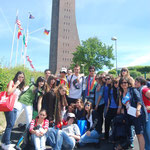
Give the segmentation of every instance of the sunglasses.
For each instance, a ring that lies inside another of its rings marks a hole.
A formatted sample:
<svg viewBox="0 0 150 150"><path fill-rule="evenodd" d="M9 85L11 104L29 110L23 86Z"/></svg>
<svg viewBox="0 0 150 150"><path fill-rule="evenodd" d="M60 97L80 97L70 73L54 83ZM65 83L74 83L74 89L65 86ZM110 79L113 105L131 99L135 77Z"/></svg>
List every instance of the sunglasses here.
<svg viewBox="0 0 150 150"><path fill-rule="evenodd" d="M108 81L106 80L110 80L110 78L106 78L105 80Z"/></svg>
<svg viewBox="0 0 150 150"><path fill-rule="evenodd" d="M122 72L127 72L127 70L122 70Z"/></svg>
<svg viewBox="0 0 150 150"><path fill-rule="evenodd" d="M114 84L118 84L118 82L114 82Z"/></svg>
<svg viewBox="0 0 150 150"><path fill-rule="evenodd" d="M89 104L84 105L89 107L91 105Z"/></svg>
<svg viewBox="0 0 150 150"><path fill-rule="evenodd" d="M123 82L120 84L128 84L128 82Z"/></svg>
<svg viewBox="0 0 150 150"><path fill-rule="evenodd" d="M89 70L89 72L94 72L94 70Z"/></svg>

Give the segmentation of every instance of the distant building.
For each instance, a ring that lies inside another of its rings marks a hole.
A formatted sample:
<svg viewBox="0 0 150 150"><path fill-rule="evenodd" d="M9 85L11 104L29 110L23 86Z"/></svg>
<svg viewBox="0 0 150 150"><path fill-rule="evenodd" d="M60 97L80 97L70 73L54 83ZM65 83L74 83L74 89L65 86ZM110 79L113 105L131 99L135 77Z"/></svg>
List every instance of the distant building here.
<svg viewBox="0 0 150 150"><path fill-rule="evenodd" d="M72 53L75 52L77 46L80 44L79 39L76 23L75 10L75 0L53 0L52 5L52 13L51 30L50 49L50 56L49 67L53 74L58 73L61 69L63 67L69 68L70 65L72 61L73 56Z"/></svg>

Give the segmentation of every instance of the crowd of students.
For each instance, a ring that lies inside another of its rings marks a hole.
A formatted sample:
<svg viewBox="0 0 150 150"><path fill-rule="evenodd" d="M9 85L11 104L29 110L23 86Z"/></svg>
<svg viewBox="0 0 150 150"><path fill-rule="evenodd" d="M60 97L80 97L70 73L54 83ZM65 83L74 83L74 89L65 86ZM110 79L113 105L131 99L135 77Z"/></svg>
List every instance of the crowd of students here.
<svg viewBox="0 0 150 150"><path fill-rule="evenodd" d="M59 76L52 75L49 69L45 69L45 77L38 77L36 83L25 87L25 76L23 72L18 71L13 80L9 82L7 90L8 95L15 92L17 95L13 111L5 112L5 114L7 125L1 141L1 147L5 150L14 150L15 145L10 142L11 131L17 119L23 110L25 110L26 118L26 128L29 127L29 131L36 150L44 150L46 141L54 150L59 150L63 149L70 150L75 148L75 146L82 147L89 143L95 143L92 145L99 148L99 141L106 140L110 142L115 142L114 138L110 138L110 130L112 130L112 123L115 117L120 114L124 114L128 122L127 126L127 130L130 148L134 148L133 142L135 134L137 135L140 150L150 150L150 90L146 80L142 77L138 77L134 80L130 75L128 68L122 68L119 76L114 78L112 75L105 73L99 74L95 74L95 66L89 66L89 75L85 77L84 75L80 74L80 65L75 65L73 74L69 68L68 73L66 68L61 69ZM84 123L84 127L88 126L83 130L83 125L79 126L79 121ZM121 144L116 146L116 150L122 149ZM104 130L104 137L101 136Z"/></svg>

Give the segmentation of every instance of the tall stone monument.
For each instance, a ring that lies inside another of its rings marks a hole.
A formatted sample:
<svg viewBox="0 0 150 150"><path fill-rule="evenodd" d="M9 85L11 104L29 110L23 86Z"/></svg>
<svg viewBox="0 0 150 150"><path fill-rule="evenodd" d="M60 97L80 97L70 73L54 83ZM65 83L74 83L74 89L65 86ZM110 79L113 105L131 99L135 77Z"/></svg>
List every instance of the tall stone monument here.
<svg viewBox="0 0 150 150"><path fill-rule="evenodd" d="M76 23L75 10L75 0L53 0L52 3L52 12L51 29L50 48L50 56L49 67L53 74L58 73L59 73L62 67L69 68L72 61L73 56L72 53L76 51L76 47L80 44L79 39Z"/></svg>

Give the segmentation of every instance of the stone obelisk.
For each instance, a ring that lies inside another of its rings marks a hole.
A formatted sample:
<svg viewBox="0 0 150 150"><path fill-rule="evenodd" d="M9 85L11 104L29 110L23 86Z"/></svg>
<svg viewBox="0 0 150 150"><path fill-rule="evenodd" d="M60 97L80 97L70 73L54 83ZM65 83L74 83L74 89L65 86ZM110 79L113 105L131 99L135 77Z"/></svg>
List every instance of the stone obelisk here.
<svg viewBox="0 0 150 150"><path fill-rule="evenodd" d="M51 29L50 48L50 56L49 67L51 71L53 74L58 73L61 69L62 67L69 68L72 61L73 56L72 53L76 51L76 47L80 44L79 39L76 22L75 9L75 0L53 0L52 3L52 12Z"/></svg>

